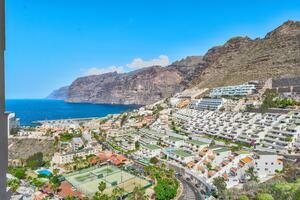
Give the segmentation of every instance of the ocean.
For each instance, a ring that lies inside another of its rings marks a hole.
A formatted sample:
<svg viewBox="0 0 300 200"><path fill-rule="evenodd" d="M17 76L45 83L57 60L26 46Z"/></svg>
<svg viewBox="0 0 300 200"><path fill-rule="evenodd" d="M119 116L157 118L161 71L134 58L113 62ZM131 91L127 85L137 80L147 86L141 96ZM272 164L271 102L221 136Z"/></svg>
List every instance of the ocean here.
<svg viewBox="0 0 300 200"><path fill-rule="evenodd" d="M140 107L136 105L123 105L101 104L75 103L67 103L61 100L35 99L15 99L13 100L6 100L6 111L11 112L15 112L17 117L20 118L20 125L24 126L28 126L33 125L32 122L39 120L50 120L61 119L78 118L101 117L105 116L109 114L115 114L120 113L126 111L130 111Z"/></svg>

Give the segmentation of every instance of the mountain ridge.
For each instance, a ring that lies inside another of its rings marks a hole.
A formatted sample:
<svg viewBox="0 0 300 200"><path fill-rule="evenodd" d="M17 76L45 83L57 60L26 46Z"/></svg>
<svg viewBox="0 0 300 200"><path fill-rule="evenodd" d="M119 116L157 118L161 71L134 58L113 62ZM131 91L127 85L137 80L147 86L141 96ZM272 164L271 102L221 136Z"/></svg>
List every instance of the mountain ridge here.
<svg viewBox="0 0 300 200"><path fill-rule="evenodd" d="M300 75L300 22L290 20L266 34L265 37L253 39L239 36L231 38L222 45L217 46L210 48L204 56L189 56L184 59L174 62L167 67L153 66L135 71L121 74L116 73L110 73L77 78L68 88L66 102L73 102L107 103L118 104L150 104L164 98L169 97L188 88L196 86L200 88L237 84L243 83L252 80L265 80L269 78L279 77L287 74Z"/></svg>

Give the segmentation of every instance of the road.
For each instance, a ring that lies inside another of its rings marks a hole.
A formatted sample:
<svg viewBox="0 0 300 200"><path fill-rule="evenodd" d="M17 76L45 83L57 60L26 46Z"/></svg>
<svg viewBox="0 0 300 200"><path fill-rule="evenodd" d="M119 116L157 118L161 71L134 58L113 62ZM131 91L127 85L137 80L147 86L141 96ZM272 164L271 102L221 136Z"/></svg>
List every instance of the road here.
<svg viewBox="0 0 300 200"><path fill-rule="evenodd" d="M189 182L185 180L181 177L179 178L178 178L181 182L183 186L183 193L179 199L180 200L204 200L204 198L202 198L199 191Z"/></svg>

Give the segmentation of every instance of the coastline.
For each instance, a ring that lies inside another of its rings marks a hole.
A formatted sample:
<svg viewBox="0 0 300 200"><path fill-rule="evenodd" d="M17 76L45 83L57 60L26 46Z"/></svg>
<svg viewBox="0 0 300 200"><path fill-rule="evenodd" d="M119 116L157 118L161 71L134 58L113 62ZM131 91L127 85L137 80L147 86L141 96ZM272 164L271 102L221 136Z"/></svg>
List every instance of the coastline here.
<svg viewBox="0 0 300 200"><path fill-rule="evenodd" d="M7 111L16 113L17 118L20 118L20 126L36 126L40 121L49 120L65 120L87 118L99 118L104 117L110 114L117 114L130 111L137 109L141 107L141 105L129 105L107 104L90 103L82 102L78 103L66 102L64 100L42 99L6 99L6 109Z"/></svg>

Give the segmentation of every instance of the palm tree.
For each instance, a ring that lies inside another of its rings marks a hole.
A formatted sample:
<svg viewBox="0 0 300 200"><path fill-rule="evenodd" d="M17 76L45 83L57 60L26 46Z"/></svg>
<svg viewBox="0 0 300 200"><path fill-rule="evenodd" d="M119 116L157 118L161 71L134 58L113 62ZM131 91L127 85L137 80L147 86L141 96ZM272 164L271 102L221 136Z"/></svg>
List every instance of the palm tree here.
<svg viewBox="0 0 300 200"><path fill-rule="evenodd" d="M98 186L98 188L99 192L103 193L103 192L106 188L106 183L102 181L101 181Z"/></svg>
<svg viewBox="0 0 300 200"><path fill-rule="evenodd" d="M124 189L117 186L117 187L114 188L112 192L113 196L117 199L118 199L122 200L123 194L124 196L125 190Z"/></svg>
<svg viewBox="0 0 300 200"><path fill-rule="evenodd" d="M254 168L255 167L249 167L247 171L246 169L246 174L249 175L250 179L250 181L253 181L258 182L258 176L257 176L255 171Z"/></svg>
<svg viewBox="0 0 300 200"><path fill-rule="evenodd" d="M148 198L149 197L145 194L145 190L143 188L139 187L136 186L132 192L129 196L128 199L131 200L147 200Z"/></svg>
<svg viewBox="0 0 300 200"><path fill-rule="evenodd" d="M56 169L53 169L53 175L56 176L57 176L60 170L58 168L54 168Z"/></svg>

